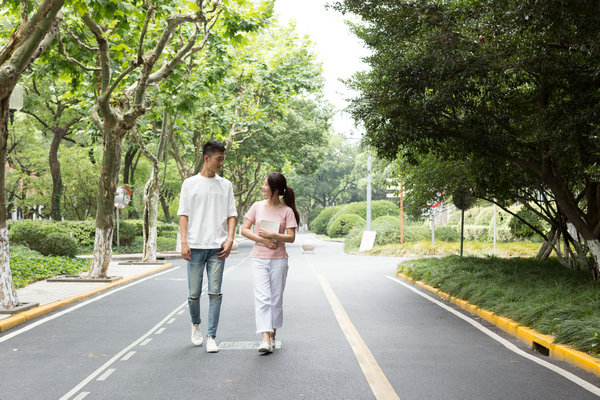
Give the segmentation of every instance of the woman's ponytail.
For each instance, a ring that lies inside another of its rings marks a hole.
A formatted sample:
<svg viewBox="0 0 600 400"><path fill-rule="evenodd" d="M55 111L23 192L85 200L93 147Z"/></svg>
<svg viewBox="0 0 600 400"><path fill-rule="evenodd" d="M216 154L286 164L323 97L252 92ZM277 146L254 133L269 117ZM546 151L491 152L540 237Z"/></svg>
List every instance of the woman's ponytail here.
<svg viewBox="0 0 600 400"><path fill-rule="evenodd" d="M300 219L299 214L296 207L295 196L295 194L292 188L286 186L284 192L283 197L284 203L292 209L294 213L297 224L301 223L300 222Z"/></svg>

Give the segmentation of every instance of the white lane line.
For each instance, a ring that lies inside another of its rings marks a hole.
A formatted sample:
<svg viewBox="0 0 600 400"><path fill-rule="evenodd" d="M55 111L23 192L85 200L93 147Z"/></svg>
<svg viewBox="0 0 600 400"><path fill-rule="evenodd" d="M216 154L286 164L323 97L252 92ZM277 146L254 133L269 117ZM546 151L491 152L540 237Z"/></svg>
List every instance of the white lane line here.
<svg viewBox="0 0 600 400"><path fill-rule="evenodd" d="M176 319L177 318L172 318L166 323L168 324L172 324Z"/></svg>
<svg viewBox="0 0 600 400"><path fill-rule="evenodd" d="M139 338L123 349L104 364L96 370L67 393L58 400L69 400L74 394L78 392L96 377L118 360L134 347L143 342L178 312L184 308L188 304L187 300L177 307L147 332ZM224 272L225 275L235 268L243 263L248 257L246 257L239 263L233 266ZM203 287L202 295L207 294Z"/></svg>
<svg viewBox="0 0 600 400"><path fill-rule="evenodd" d="M341 302L324 276L318 273L312 263L307 257L312 268L319 281L332 309L340 327L346 338L371 389L376 400L399 400L400 398L380 367L375 358L355 327L345 310Z"/></svg>
<svg viewBox="0 0 600 400"><path fill-rule="evenodd" d="M137 351L131 351L127 354L122 358L121 357L121 361L126 361L130 359L136 352Z"/></svg>
<svg viewBox="0 0 600 400"><path fill-rule="evenodd" d="M162 333L166 328L163 327L159 329L155 332L156 335L157 333L157 335Z"/></svg>
<svg viewBox="0 0 600 400"><path fill-rule="evenodd" d="M508 349L521 356L550 370L560 375L576 384L594 394L600 397L600 388L565 370L553 364L538 358L522 350L515 345L484 326L478 322L471 318L423 292L395 277L389 276L385 276L389 279L411 290L426 299L443 308L453 314L462 319L501 344Z"/></svg>
<svg viewBox="0 0 600 400"><path fill-rule="evenodd" d="M176 314L179 315L180 315L184 313L186 311L182 309L183 310L181 310Z"/></svg>
<svg viewBox="0 0 600 400"><path fill-rule="evenodd" d="M90 392L81 392L78 396L73 399L74 400L81 400L85 398Z"/></svg>
<svg viewBox="0 0 600 400"><path fill-rule="evenodd" d="M116 369L114 368L110 368L112 369L109 369L103 374L99 377L96 379L99 381L103 381L107 379Z"/></svg>
<svg viewBox="0 0 600 400"><path fill-rule="evenodd" d="M153 339L149 338L140 343L140 346L145 346Z"/></svg>
<svg viewBox="0 0 600 400"><path fill-rule="evenodd" d="M104 371L125 354L153 333L169 319L177 311L187 305L187 300L180 305L142 336L123 349L104 364L82 381L66 394L59 399L62 400L66 400L71 398L76 393L84 387L97 376Z"/></svg>
<svg viewBox="0 0 600 400"><path fill-rule="evenodd" d="M112 289L105 293L91 299L75 305L57 313L34 322L31 324L25 327L0 337L0 343L8 340L20 334L28 331L36 327L52 320L66 314L99 300L135 285L143 282L149 279L152 279L160 275L175 271L181 267L174 267L169 269L135 281L129 284Z"/></svg>

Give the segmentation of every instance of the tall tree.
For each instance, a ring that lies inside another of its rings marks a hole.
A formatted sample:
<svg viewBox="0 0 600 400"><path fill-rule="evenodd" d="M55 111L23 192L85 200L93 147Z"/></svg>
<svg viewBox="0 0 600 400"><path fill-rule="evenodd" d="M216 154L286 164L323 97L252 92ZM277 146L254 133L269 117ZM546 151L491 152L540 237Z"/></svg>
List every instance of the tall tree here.
<svg viewBox="0 0 600 400"><path fill-rule="evenodd" d="M59 24L59 13L65 0L43 0L36 9L31 12L34 2L23 0L18 3L20 7L18 14L19 23L8 39L5 45L0 51L0 308L10 308L18 305L18 300L12 279L10 267L8 230L6 225L7 215L5 188L5 169L8 134L9 104L10 98L15 86L23 72L37 57L45 51L55 37ZM9 2L8 7L15 7L16 2Z"/></svg>
<svg viewBox="0 0 600 400"><path fill-rule="evenodd" d="M448 2L439 1L403 2L384 0L376 3L345 0L337 8L361 15L364 22L354 30L374 52L367 60L372 69L355 77L351 85L361 93L352 106L354 115L364 123L370 142L382 153L393 159L400 147L415 152L439 152L468 151L475 155L496 157L498 163L509 162L512 167L536 175L551 192L560 210L583 238L593 258L595 270L600 272L600 180L596 174L600 159L599 126L600 82L597 71L600 61L600 3L593 1L565 2L558 0L540 2L535 0L498 2L487 0ZM494 171L480 171L491 175Z"/></svg>
<svg viewBox="0 0 600 400"><path fill-rule="evenodd" d="M96 232L92 265L89 272L89 277L105 277L112 254L112 240L114 225L114 199L120 172L123 137L135 126L137 119L147 111L146 90L149 85L156 84L170 75L178 66L203 49L209 38L213 27L224 10L219 0L207 5L202 1L174 3L170 1L134 1L129 3L112 1L77 2L74 6L82 19L74 18L69 21L68 33L69 43L62 46L68 60L84 69L93 73L96 80L94 85L95 103L91 116L97 128L102 134L104 146L101 172L98 185L96 220Z"/></svg>

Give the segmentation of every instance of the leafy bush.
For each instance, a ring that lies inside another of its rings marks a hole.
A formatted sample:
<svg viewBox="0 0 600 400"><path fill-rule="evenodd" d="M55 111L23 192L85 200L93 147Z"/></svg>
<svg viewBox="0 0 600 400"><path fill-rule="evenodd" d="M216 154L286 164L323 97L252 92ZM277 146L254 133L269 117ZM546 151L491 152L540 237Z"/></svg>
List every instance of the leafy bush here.
<svg viewBox="0 0 600 400"><path fill-rule="evenodd" d="M60 256L75 257L78 252L78 247L76 242L69 234L56 232L50 234L40 243L38 251L44 255L55 255Z"/></svg>
<svg viewBox="0 0 600 400"><path fill-rule="evenodd" d="M376 219L381 216L390 215L399 215L400 211L398 206L393 202L386 200L379 200L371 202L371 218ZM342 206L335 212L334 219L339 216L345 214L356 214L360 216L364 219L366 218L366 202L354 202Z"/></svg>
<svg viewBox="0 0 600 400"><path fill-rule="evenodd" d="M325 208L320 206L315 208L308 213L308 219L307 224L309 224L310 225L312 221L316 219L319 215Z"/></svg>
<svg viewBox="0 0 600 400"><path fill-rule="evenodd" d="M9 235L11 242L15 244L22 244L44 255L50 255L74 257L78 251L77 242L64 227L56 223L42 221L26 220L12 225Z"/></svg>
<svg viewBox="0 0 600 400"><path fill-rule="evenodd" d="M532 238L533 236L537 234L532 228L520 220L516 217L512 217L509 223L509 228L511 233L516 237L522 239ZM523 219L541 231L545 230L544 229L543 224L541 218L536 214L530 210L523 208L516 213L516 215Z"/></svg>
<svg viewBox="0 0 600 400"><path fill-rule="evenodd" d="M119 228L119 240L121 246L128 246L133 242L137 235L138 230L137 229L137 224L132 224L127 221L120 221ZM117 231L116 226L113 232L113 244L116 244L117 238Z"/></svg>
<svg viewBox="0 0 600 400"><path fill-rule="evenodd" d="M435 239L440 241L451 242L460 242L460 232L453 227L445 225L447 226L439 226L435 228Z"/></svg>
<svg viewBox="0 0 600 400"><path fill-rule="evenodd" d="M65 231L72 233L74 238L78 245L82 247L93 246L95 238L95 222L91 220L87 220L83 221L67 221L57 222L56 224L63 227Z"/></svg>
<svg viewBox="0 0 600 400"><path fill-rule="evenodd" d="M347 235L353 228L358 227L364 227L366 223L364 219L360 216L355 214L344 214L335 218L332 222L328 228L327 233L330 237L342 237Z"/></svg>
<svg viewBox="0 0 600 400"><path fill-rule="evenodd" d="M473 225L488 225L491 220L492 222L493 218L493 207L483 207L482 209L481 207L479 213L475 216Z"/></svg>
<svg viewBox="0 0 600 400"><path fill-rule="evenodd" d="M327 226L330 221L332 214L332 209L329 207L325 207L319 214L310 224L310 230L318 234L325 234L327 231Z"/></svg>

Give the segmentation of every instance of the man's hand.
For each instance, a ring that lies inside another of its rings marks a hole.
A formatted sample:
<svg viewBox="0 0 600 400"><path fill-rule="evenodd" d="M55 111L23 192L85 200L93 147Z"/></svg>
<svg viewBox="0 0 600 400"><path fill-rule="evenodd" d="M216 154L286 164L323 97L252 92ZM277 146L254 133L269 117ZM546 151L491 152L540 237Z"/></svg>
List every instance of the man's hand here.
<svg viewBox="0 0 600 400"><path fill-rule="evenodd" d="M191 250L187 243L183 243L182 241L181 248L181 254L184 259L188 261L192 260L191 259Z"/></svg>
<svg viewBox="0 0 600 400"><path fill-rule="evenodd" d="M220 252L216 253L219 259L224 259L228 257L230 253L233 244L233 240L226 240L222 245L222 249Z"/></svg>

